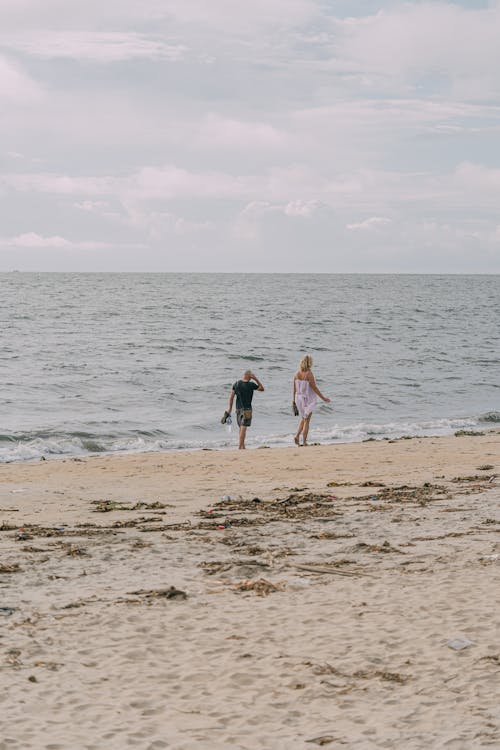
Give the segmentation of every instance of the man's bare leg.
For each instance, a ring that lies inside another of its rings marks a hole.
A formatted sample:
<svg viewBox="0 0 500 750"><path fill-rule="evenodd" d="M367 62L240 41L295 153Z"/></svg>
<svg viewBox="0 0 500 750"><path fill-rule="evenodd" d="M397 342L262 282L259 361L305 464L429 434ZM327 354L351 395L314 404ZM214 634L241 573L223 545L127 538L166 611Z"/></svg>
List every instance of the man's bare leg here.
<svg viewBox="0 0 500 750"><path fill-rule="evenodd" d="M245 444L246 430L247 430L246 426L240 426L239 437L239 449L245 449Z"/></svg>

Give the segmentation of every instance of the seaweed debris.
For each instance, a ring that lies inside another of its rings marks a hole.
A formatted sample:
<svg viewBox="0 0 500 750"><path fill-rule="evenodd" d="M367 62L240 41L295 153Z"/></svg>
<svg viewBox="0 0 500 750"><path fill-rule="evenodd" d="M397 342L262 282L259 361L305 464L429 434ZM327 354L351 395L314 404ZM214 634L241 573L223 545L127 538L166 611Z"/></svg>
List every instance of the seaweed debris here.
<svg viewBox="0 0 500 750"><path fill-rule="evenodd" d="M20 572L21 570L19 563L14 563L12 564L0 564L0 574L15 573Z"/></svg>
<svg viewBox="0 0 500 750"><path fill-rule="evenodd" d="M160 510L166 508L166 504L157 501L150 503L139 501L133 505L121 503L111 500L100 500L98 501L92 501L91 504L95 506L93 512L103 512L124 511L147 510Z"/></svg>
<svg viewBox="0 0 500 750"><path fill-rule="evenodd" d="M259 596L266 596L273 592L283 591L285 587L283 583L275 583L263 578L255 580L247 580L239 582L234 586L235 590L239 592L246 592L251 591Z"/></svg>
<svg viewBox="0 0 500 750"><path fill-rule="evenodd" d="M184 600L188 598L187 593L173 586L167 588L148 590L139 590L130 592L131 595L138 596L147 599L163 598L170 599L180 599Z"/></svg>

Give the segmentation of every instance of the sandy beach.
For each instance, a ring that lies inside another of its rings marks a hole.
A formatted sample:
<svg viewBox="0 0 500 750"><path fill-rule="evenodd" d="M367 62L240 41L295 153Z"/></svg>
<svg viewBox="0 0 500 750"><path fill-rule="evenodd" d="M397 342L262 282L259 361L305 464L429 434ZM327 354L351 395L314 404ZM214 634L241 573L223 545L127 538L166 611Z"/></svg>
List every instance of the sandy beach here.
<svg viewBox="0 0 500 750"><path fill-rule="evenodd" d="M298 448L161 453L19 463L0 466L0 704L0 750L191 749L285 750L318 747L472 750L500 747L500 615L498 605L500 567L500 432L482 434Z"/></svg>

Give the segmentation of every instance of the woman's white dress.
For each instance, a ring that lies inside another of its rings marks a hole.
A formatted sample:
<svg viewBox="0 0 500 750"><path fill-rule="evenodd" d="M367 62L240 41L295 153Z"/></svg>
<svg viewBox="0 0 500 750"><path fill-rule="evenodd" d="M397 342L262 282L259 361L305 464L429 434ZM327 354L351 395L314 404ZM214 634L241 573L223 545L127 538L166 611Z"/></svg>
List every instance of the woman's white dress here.
<svg viewBox="0 0 500 750"><path fill-rule="evenodd" d="M311 414L317 404L318 397L311 387L308 381L296 378L295 383L295 402L301 417L306 417Z"/></svg>

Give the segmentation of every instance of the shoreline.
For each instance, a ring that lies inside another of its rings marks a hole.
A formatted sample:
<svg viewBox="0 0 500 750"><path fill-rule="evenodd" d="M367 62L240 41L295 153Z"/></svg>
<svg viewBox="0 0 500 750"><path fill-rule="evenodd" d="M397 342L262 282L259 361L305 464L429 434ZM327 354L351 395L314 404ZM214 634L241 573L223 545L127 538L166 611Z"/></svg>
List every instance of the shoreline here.
<svg viewBox="0 0 500 750"><path fill-rule="evenodd" d="M500 432L476 436L418 438L292 448L154 453L0 465L0 668L7 689L0 720L0 750L91 750L156 749L283 750L323 745L369 750L486 747L499 742L496 693L500 668L498 645L500 614L493 606L500 581Z"/></svg>
<svg viewBox="0 0 500 750"><path fill-rule="evenodd" d="M157 455L204 451L231 451L237 448L237 434L236 428L230 444L225 445L215 440L202 445L174 447L147 448L143 450L132 449L104 450L76 453L44 453L28 458L14 458L0 461L0 466L15 464L33 464L40 461L83 460L99 458L126 456ZM415 434L407 433L394 435L372 436L359 439L345 439L337 438L330 441L321 437L314 439L314 428L312 432L310 446L328 446L357 445L373 442L394 442L402 440L443 438L448 437L462 437L467 436L474 437L500 432L497 425L475 427L466 425L445 433ZM278 438L281 442L276 442L276 436L272 435L266 437L258 435L254 437L247 438L247 450L265 449L280 449L293 448L293 432L288 436L282 436ZM456 418L457 422L467 423L471 418Z"/></svg>

